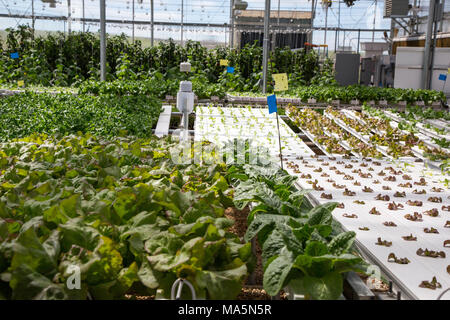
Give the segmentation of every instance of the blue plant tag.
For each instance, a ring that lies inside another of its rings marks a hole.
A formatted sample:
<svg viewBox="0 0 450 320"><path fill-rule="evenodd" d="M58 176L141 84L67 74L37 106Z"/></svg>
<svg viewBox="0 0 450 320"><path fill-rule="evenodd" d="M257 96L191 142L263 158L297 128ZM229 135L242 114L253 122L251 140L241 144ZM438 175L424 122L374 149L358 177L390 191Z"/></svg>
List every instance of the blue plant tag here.
<svg viewBox="0 0 450 320"><path fill-rule="evenodd" d="M12 59L18 59L19 57L19 53L17 52L13 52L15 53L11 53L10 56Z"/></svg>
<svg viewBox="0 0 450 320"><path fill-rule="evenodd" d="M444 81L448 80L447 79L447 75L445 74L440 74L439 76L439 80Z"/></svg>
<svg viewBox="0 0 450 320"><path fill-rule="evenodd" d="M227 69L227 73L229 73L233 74L235 70L235 68L233 67L228 66Z"/></svg>
<svg viewBox="0 0 450 320"><path fill-rule="evenodd" d="M276 112L277 112L277 105L276 96L275 94L267 97L267 102L269 109L269 114Z"/></svg>

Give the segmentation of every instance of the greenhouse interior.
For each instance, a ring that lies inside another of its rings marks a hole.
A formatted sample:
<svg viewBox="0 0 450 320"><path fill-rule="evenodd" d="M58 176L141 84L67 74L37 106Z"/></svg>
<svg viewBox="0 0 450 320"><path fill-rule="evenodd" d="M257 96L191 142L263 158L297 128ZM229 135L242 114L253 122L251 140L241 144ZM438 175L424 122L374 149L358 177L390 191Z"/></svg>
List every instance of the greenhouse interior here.
<svg viewBox="0 0 450 320"><path fill-rule="evenodd" d="M0 0L0 293L0 300L205 300L240 300L287 304L289 300L450 300L450 0Z"/></svg>

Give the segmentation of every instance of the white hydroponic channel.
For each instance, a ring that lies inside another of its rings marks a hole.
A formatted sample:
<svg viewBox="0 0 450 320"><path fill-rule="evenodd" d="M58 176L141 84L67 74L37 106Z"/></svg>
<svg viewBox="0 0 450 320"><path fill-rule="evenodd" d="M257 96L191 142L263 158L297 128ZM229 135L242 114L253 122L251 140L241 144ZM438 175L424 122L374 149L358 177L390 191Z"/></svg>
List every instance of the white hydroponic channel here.
<svg viewBox="0 0 450 320"><path fill-rule="evenodd" d="M439 168L441 162L432 161L426 158L423 151L417 146L413 146L411 149L415 156L423 160L436 168ZM434 148L441 149L441 147L433 142L431 138L419 132L414 135L430 147ZM367 125L365 121L361 118L359 114L353 110L343 110L344 115L357 121L364 125ZM393 128L397 128L397 129L404 134L408 134L409 132L402 130L398 129L398 122L393 121L389 121L389 125ZM376 133L386 134L386 131L379 130L375 130ZM372 118L382 120L378 117L368 115ZM407 142L401 142L403 146Z"/></svg>
<svg viewBox="0 0 450 320"><path fill-rule="evenodd" d="M248 139L254 147L264 147L268 148L271 154L275 156L279 154L279 143L277 125L276 113L269 114L268 108L234 108L209 106L205 107L199 105L196 109L196 118L194 127L195 131L195 141L209 141L219 146L221 146L233 139ZM314 153L289 127L280 117L279 120L281 143L283 156L314 155Z"/></svg>
<svg viewBox="0 0 450 320"><path fill-rule="evenodd" d="M440 146L435 143L434 142L431 137L427 135L420 132L418 132L414 133L414 135L430 147L436 148L440 149ZM398 129L401 133L406 134L410 133L409 132L405 130L399 129L399 122L395 121L391 119L388 124L393 128ZM416 147L413 147L413 151L417 152L415 153L421 155L421 158L423 158L423 152L420 148ZM381 120L381 118L376 116L373 116L369 115L370 117ZM360 117L353 111L352 114L356 117ZM364 111L362 112L368 115L368 113Z"/></svg>
<svg viewBox="0 0 450 320"><path fill-rule="evenodd" d="M450 140L450 124L445 120L432 119L428 120L423 121L434 126L437 124L442 124L438 127L445 130L444 134L443 132L438 134L430 128L426 128L424 124L419 120L416 124L416 128L426 135L435 138L440 139L445 138L446 140ZM403 121L408 124L412 124L411 122L403 118L399 115L397 113L386 110L383 110L384 114L390 118L397 122L401 122Z"/></svg>
<svg viewBox="0 0 450 320"><path fill-rule="evenodd" d="M286 161L298 165L298 169L288 168L289 173L294 175L311 174L311 179L298 179L301 188L312 189L311 182L316 180L323 191L312 190L311 195L320 203L335 201L344 204L344 209L336 208L333 212L334 218L343 225L345 229L356 232L358 241L374 256L377 263L390 271L417 299L436 299L442 291L450 287L450 275L447 271L447 267L450 263L450 248L444 246L444 241L450 239L450 228L445 228L446 221L450 219L450 212L442 210L442 207L450 205L450 193L445 183L445 178L439 171L428 169L421 163L392 162L387 160L362 160L336 159L327 157L319 158L304 157L304 160ZM445 252L446 258L435 258L419 256L415 253L419 248ZM435 290L418 287L424 279L431 282L434 275L443 287ZM389 253L393 253L399 258L408 258L411 262L407 264L399 264L387 261ZM423 222L407 220L404 216L415 212L422 214ZM336 189L330 179L340 186L344 185L350 190L356 193L353 197L342 194L345 189ZM388 209L388 203L393 201L403 205L403 209L394 211ZM376 245L378 237L393 243L391 247ZM427 216L424 212L434 208L440 212L437 217ZM405 203L409 200L419 200L424 204L420 207L412 206ZM390 196L390 201L374 200L378 194ZM442 203L436 203L428 201L428 197L442 197ZM438 230L438 234L424 232L424 228L433 227ZM411 235L417 237L417 241L405 241L402 236ZM371 173L372 177L364 178L358 173L351 172L356 169L365 174ZM368 212L375 207L382 215L373 215ZM322 193L332 194L332 200L321 198ZM382 224L387 221L395 222L396 227L389 227ZM364 185L374 190L371 194L362 191ZM397 191L406 193L406 197L393 197ZM413 194L415 189L425 190L427 194ZM389 176L394 176L397 181L387 181L383 179ZM425 186L414 184L424 178L426 182ZM412 184L411 188L398 186L408 182ZM348 218L343 216L345 213L349 215L355 214L358 218ZM450 294L445 294L442 299L450 300ZM406 174L410 176L412 180L406 180L402 177ZM433 191L433 187L442 189L441 193ZM355 200L364 201L366 204L356 204ZM391 173L389 167L393 167L397 174ZM379 171L385 172L385 176L378 176ZM388 186L392 190L383 190L383 186ZM355 181L359 182L362 186L354 186ZM358 229L365 227L370 229L366 231ZM381 165L374 165L375 161ZM350 177L354 180L345 180ZM375 183L377 179L381 183Z"/></svg>
<svg viewBox="0 0 450 320"><path fill-rule="evenodd" d="M326 146L319 143L318 140L319 137L308 131L306 128L298 127L308 138L316 144L325 155L330 156L342 156L342 154L332 153L327 152L326 147ZM323 132L325 136L332 138L334 138L338 140L340 146L347 150L351 151L354 155L362 156L354 151L345 140L344 140L336 134L330 131L327 131L327 127L322 127ZM292 117L288 112L288 115L292 121L296 117ZM304 109L299 112L304 112Z"/></svg>

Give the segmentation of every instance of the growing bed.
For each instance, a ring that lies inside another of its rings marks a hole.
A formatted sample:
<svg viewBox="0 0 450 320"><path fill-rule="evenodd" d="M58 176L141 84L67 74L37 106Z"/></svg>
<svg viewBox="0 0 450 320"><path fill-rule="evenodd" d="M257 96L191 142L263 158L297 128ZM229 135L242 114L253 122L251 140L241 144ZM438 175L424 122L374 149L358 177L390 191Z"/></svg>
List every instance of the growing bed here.
<svg viewBox="0 0 450 320"><path fill-rule="evenodd" d="M339 159L303 157L303 160L294 160L287 162L288 172L294 175L298 171L305 175L311 175L310 179L299 179L299 183L302 188L311 189L311 182L318 181L316 188L322 190L312 190L311 194L320 204L331 200L344 204L343 208L338 208L333 211L333 217L343 225L345 229L357 232L357 240L366 252L370 253L377 264L400 284L405 293L412 298L423 299L436 299L442 291L450 286L450 278L447 269L449 265L448 256L450 252L449 248L444 246L444 241L449 239L450 231L446 223L449 219L449 212L441 209L448 204L448 189L444 182L445 178L440 172L426 168L420 163L393 162L384 160L377 161ZM415 253L419 248L446 252L446 257L435 258L419 256ZM434 275L443 287L435 290L418 287L423 280L431 281ZM408 258L411 262L407 264L388 262L389 253L393 253L399 258ZM420 212L422 218L415 221L407 220L404 215ZM396 210L388 210L388 204L393 202L404 206ZM376 245L379 237L384 241L392 242L391 246ZM407 200L423 202L420 207L408 205ZM378 194L389 196L389 201L375 200ZM412 182L413 187L409 188L398 187L400 183ZM430 197L439 197L444 202L440 203L429 202ZM425 233L423 229L434 227L439 233ZM417 240L408 242L401 237L413 235ZM425 214L434 208L439 214L435 217ZM421 178L425 180L426 186L415 185ZM414 194L414 190L425 190L427 194ZM385 177L395 177L397 181L385 181ZM354 195L343 195L347 187ZM396 226L384 226L384 222L394 222ZM322 194L332 195L332 198L323 199ZM402 197L395 197L396 192L405 193ZM374 207L379 214L370 214ZM356 169L362 169L361 173L352 173ZM362 188L370 188L371 192L364 192ZM403 179L402 175L409 175L408 180ZM384 172L385 176L378 176L379 172ZM316 172L316 168L321 168L322 172ZM371 177L361 177L370 173ZM354 185L357 180L361 185ZM364 201L360 204L354 201ZM371 167L375 171L368 171ZM389 187L390 191L383 188Z"/></svg>
<svg viewBox="0 0 450 320"><path fill-rule="evenodd" d="M435 299L450 286L450 274L449 253L450 227L448 175L440 170L440 160L448 157L448 150L436 144L426 132L417 134L416 139L413 133L398 128L398 122L388 119L384 128L375 126L382 123L381 119L366 112L360 114L353 111L327 109L324 116L314 111L291 107L287 110L291 120L312 140L325 151L328 157L318 157L299 148L298 137L290 140L285 139L285 131L281 132L283 153L285 167L289 173L298 177L298 188L311 190L311 197L316 204L324 204L333 200L341 204L333 212L333 217L347 230L356 232L358 247L367 257L381 268L381 272L392 280L409 299ZM272 156L278 155L278 140L271 141L275 124L266 119L274 119L265 108L216 108L210 107L197 108L196 141L211 139L220 143L239 136L252 139L258 144L270 146ZM387 133L398 132L393 141L376 140L373 136L384 137ZM432 282L434 276L441 286L433 289L423 285L424 281ZM431 148L442 158L437 158L427 153ZM406 137L413 139L420 147L407 143ZM401 262L403 257L410 261L405 265L391 261ZM330 147L333 142L339 142L340 148ZM280 118L280 127L285 128L286 123ZM375 158L361 158L362 154ZM392 252L396 257L387 259ZM288 145L293 140L295 147ZM404 149L396 149L396 144Z"/></svg>

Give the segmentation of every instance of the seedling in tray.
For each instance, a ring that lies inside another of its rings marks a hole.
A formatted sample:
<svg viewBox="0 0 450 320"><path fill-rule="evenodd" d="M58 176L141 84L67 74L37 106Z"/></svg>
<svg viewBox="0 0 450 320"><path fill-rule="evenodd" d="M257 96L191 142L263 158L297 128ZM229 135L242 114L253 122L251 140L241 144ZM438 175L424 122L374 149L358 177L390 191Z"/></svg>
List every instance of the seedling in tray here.
<svg viewBox="0 0 450 320"><path fill-rule="evenodd" d="M409 200L405 203L411 206L416 206L421 207L423 205L422 201L417 200L413 201L411 200Z"/></svg>
<svg viewBox="0 0 450 320"><path fill-rule="evenodd" d="M427 183L424 178L420 178L420 181L418 182L414 182L414 185L426 186L427 184Z"/></svg>
<svg viewBox="0 0 450 320"><path fill-rule="evenodd" d="M399 187L408 188L412 188L412 184L409 182L405 183L401 183L398 185Z"/></svg>
<svg viewBox="0 0 450 320"><path fill-rule="evenodd" d="M323 187L319 186L317 180L313 183L312 182L312 186L314 190L319 191L323 191L324 189Z"/></svg>
<svg viewBox="0 0 450 320"><path fill-rule="evenodd" d="M439 215L439 211L435 208L428 210L424 212L424 214L432 217L438 217Z"/></svg>
<svg viewBox="0 0 450 320"><path fill-rule="evenodd" d="M383 195L379 194L374 198L377 200L385 201L389 201L390 199L391 198L387 195Z"/></svg>
<svg viewBox="0 0 450 320"><path fill-rule="evenodd" d="M355 196L356 194L356 192L354 192L346 188L344 192L343 191L343 195L348 196Z"/></svg>
<svg viewBox="0 0 450 320"><path fill-rule="evenodd" d="M400 264L406 264L410 263L410 261L409 259L405 257L406 258L397 258L395 254L394 253L390 253L388 257L388 262L394 262Z"/></svg>
<svg viewBox="0 0 450 320"><path fill-rule="evenodd" d="M416 237L411 234L407 236L402 236L402 238L406 241L417 241L417 237Z"/></svg>
<svg viewBox="0 0 450 320"><path fill-rule="evenodd" d="M337 189L341 189L345 188L345 185L341 185L334 183L333 182L332 186Z"/></svg>
<svg viewBox="0 0 450 320"><path fill-rule="evenodd" d="M394 210L392 211L398 210L403 208L405 207L401 204L398 204L394 202L388 204L388 209L390 210Z"/></svg>
<svg viewBox="0 0 450 320"><path fill-rule="evenodd" d="M441 283L437 282L437 280L435 276L434 276L431 282L423 280L419 286L419 287L424 288L430 289L434 290L438 288L442 288L442 287Z"/></svg>
<svg viewBox="0 0 450 320"><path fill-rule="evenodd" d="M429 197L428 200L430 202L438 203L442 203L442 198L440 197Z"/></svg>
<svg viewBox="0 0 450 320"><path fill-rule="evenodd" d="M422 215L417 212L413 212L415 213L413 215L409 214L406 214L405 217L407 220L414 221L420 221L418 222L422 221Z"/></svg>
<svg viewBox="0 0 450 320"><path fill-rule="evenodd" d="M378 237L377 242L375 244L377 245L389 247L392 246L392 242L380 239L382 238L380 237Z"/></svg>
<svg viewBox="0 0 450 320"><path fill-rule="evenodd" d="M442 258L446 258L446 255L444 251L436 251L428 250L427 247L424 251L422 248L419 248L416 252L417 255L425 257L437 258L441 257Z"/></svg>
<svg viewBox="0 0 450 320"><path fill-rule="evenodd" d="M386 176L386 173L384 171L380 171L378 174L378 176Z"/></svg>
<svg viewBox="0 0 450 320"><path fill-rule="evenodd" d="M372 174L370 173L364 173L360 172L359 175L361 178L372 178Z"/></svg>
<svg viewBox="0 0 450 320"><path fill-rule="evenodd" d="M426 233L430 233L439 234L438 230L433 227L429 228L424 228L424 232Z"/></svg>

